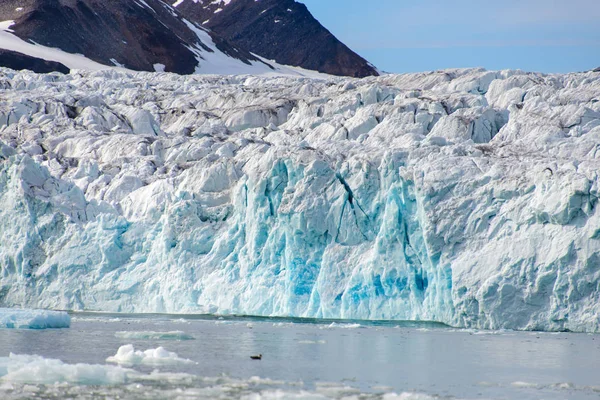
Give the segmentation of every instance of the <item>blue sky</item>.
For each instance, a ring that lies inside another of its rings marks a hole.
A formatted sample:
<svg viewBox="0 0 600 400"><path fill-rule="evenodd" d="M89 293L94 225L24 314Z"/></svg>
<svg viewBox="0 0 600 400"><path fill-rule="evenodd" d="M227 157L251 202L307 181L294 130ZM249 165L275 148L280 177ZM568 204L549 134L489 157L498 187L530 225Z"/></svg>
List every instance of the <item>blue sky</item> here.
<svg viewBox="0 0 600 400"><path fill-rule="evenodd" d="M388 72L410 72L459 67L484 67L488 69L517 69L545 72L565 72L589 70L600 66L600 0L504 0L500 1L482 0L299 0L304 3L318 20L344 43L381 69Z"/></svg>

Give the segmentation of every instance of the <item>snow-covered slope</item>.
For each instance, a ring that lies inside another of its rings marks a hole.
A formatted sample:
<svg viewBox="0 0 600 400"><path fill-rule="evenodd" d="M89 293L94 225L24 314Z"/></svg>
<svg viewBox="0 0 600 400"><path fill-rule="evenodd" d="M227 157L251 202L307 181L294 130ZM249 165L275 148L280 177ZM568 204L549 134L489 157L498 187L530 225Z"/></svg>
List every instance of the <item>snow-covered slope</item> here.
<svg viewBox="0 0 600 400"><path fill-rule="evenodd" d="M14 21L2 21L0 25L0 66L9 66L18 65L19 69L38 70L37 72L45 73L51 71L67 72L71 69L92 71L107 70L125 70L126 65L112 58L112 65L101 64L81 54L73 54L54 47L49 47L26 41L15 35L12 29L15 23ZM248 74L271 76L296 76L323 79L330 77L325 74L292 66L280 65L271 61L265 60L258 56L252 55L253 61L243 62L222 52L214 45L209 34L198 26L188 21L183 21L200 41L197 43L210 43L209 47L203 44L195 47L194 53L196 57L193 62L195 66L192 72L196 74L223 74L227 75ZM166 65L157 63L152 66L156 72L165 72ZM207 47L210 51L204 51Z"/></svg>
<svg viewBox="0 0 600 400"><path fill-rule="evenodd" d="M186 18L212 30L235 45L283 65L292 65L333 75L359 77L376 76L380 73L369 63L341 42L316 20L305 5L294 0L178 0L172 4Z"/></svg>
<svg viewBox="0 0 600 400"><path fill-rule="evenodd" d="M6 50L13 51L27 56L58 63L63 65L70 69L100 70L109 68L107 65L101 64L90 59L81 54L74 54L68 53L58 48L53 48L29 42L22 39L15 35L11 27L15 26L15 21L4 21L0 23L0 48Z"/></svg>
<svg viewBox="0 0 600 400"><path fill-rule="evenodd" d="M600 331L600 214L598 203L600 160L600 74L543 75L512 71L457 70L362 79L329 79L193 76L105 71L55 75L38 75L4 70L0 75L0 289L0 305L135 312L200 312L356 318L436 320L457 326L557 330Z"/></svg>
<svg viewBox="0 0 600 400"><path fill-rule="evenodd" d="M21 69L33 69L39 72L46 72L48 68L63 72L70 69L96 70L113 69L125 69L143 71L173 72L181 74L248 74L263 75L324 76L316 70L329 71L319 68L305 69L282 65L253 54L245 47L237 46L193 19L185 17L175 8L163 0L79 0L75 2L68 0L3 0L0 4L0 66ZM326 48L322 39L315 36L312 40L319 43L321 61L326 62L329 67L341 66L348 62L347 57L336 57L332 48ZM298 35L281 34L277 51L282 53L285 48L298 52ZM300 41L314 51L314 45L306 42L312 38L304 37ZM305 55L299 54L300 59L306 59ZM298 61L290 65L302 65Z"/></svg>
<svg viewBox="0 0 600 400"><path fill-rule="evenodd" d="M219 36L184 18L170 5L160 0L122 0L118 1L82 0L75 2L68 0L3 0L0 4L0 49L15 51L24 55L61 63L72 69L100 70L110 67L120 67L134 70L175 72L183 74L200 73L240 74L245 73L259 74L272 72L275 68L245 50L235 47Z"/></svg>

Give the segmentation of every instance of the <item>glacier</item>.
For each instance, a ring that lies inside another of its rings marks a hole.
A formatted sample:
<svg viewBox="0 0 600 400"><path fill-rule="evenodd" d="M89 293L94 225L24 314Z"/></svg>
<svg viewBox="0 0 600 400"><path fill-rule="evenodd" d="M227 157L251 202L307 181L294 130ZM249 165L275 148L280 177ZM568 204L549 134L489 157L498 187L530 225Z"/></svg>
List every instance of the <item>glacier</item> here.
<svg viewBox="0 0 600 400"><path fill-rule="evenodd" d="M600 72L548 75L519 71L451 70L360 79L250 76L183 76L110 70L41 75L0 68L0 306L119 312L205 313L357 319L428 320L465 328L600 331L600 213L597 206L600 164Z"/></svg>

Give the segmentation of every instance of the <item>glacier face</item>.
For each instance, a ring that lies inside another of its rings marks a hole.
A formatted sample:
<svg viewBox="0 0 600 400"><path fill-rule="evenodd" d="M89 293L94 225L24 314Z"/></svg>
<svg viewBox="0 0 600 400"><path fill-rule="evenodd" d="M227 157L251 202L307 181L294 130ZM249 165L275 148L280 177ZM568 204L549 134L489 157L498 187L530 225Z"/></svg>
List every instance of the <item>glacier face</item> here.
<svg viewBox="0 0 600 400"><path fill-rule="evenodd" d="M110 71L41 75L0 69L0 305L123 312L224 313L340 318L434 320L461 327L600 331L600 216L597 208L600 130L600 73L545 75L515 71L453 70L362 79L234 76L188 76Z"/></svg>

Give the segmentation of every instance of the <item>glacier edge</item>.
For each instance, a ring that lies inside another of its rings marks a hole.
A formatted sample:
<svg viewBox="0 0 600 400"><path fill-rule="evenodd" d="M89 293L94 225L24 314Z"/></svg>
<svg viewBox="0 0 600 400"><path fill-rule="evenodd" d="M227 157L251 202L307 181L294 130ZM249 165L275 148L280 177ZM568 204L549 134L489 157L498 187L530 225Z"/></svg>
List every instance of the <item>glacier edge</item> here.
<svg viewBox="0 0 600 400"><path fill-rule="evenodd" d="M545 75L513 71L457 70L362 79L329 79L198 76L194 77L109 71L43 75L1 69L0 84L7 94L0 102L0 220L0 305L119 312L218 313L364 319L433 320L460 327L590 331L600 331L600 235L596 146L600 137L600 73Z"/></svg>

